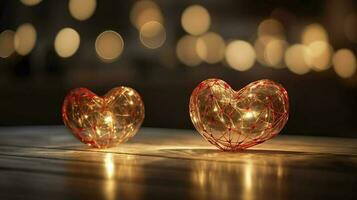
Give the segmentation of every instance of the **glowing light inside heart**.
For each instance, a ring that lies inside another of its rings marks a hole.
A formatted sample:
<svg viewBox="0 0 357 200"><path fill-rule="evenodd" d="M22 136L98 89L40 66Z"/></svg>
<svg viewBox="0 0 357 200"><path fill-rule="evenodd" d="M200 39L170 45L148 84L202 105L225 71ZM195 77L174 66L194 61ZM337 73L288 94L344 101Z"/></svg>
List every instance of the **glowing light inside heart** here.
<svg viewBox="0 0 357 200"><path fill-rule="evenodd" d="M126 87L120 87L110 90L105 96L101 97L84 88L75 89L70 92L65 99L62 109L62 114L65 125L72 131L74 135L84 143L92 147L103 148L112 147L126 141L135 135L142 123L144 118L144 105L139 94L133 89Z"/></svg>
<svg viewBox="0 0 357 200"><path fill-rule="evenodd" d="M190 99L190 116L195 127L202 136L211 143L223 150L235 151L244 149L266 141L279 133L286 123L288 119L288 113L289 105L287 92L281 85L269 80L261 80L253 82L237 92L232 89L228 84L221 80L217 79L208 79L199 84L193 92Z"/></svg>

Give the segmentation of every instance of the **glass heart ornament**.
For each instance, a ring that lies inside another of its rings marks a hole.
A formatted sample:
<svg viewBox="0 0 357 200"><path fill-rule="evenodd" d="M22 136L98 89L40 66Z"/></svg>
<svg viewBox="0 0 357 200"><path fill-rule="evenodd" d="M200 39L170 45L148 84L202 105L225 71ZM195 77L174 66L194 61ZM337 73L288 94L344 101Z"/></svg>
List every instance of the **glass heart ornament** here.
<svg viewBox="0 0 357 200"><path fill-rule="evenodd" d="M86 88L79 88L71 90L65 99L62 108L62 116L65 124L80 141L92 147L103 148L113 147L121 143L125 142L136 134L140 127L144 119L144 104L139 94L132 88L122 86L112 89L102 97L98 96Z"/></svg>
<svg viewBox="0 0 357 200"><path fill-rule="evenodd" d="M222 80L216 79L207 79L199 84L194 90L190 98L189 111L192 122L197 130L206 140L220 149L226 151L237 151L245 149L261 143L277 135L285 125L288 119L289 111L288 93L281 85L270 80L259 80L251 83L238 91L234 91L227 83Z"/></svg>

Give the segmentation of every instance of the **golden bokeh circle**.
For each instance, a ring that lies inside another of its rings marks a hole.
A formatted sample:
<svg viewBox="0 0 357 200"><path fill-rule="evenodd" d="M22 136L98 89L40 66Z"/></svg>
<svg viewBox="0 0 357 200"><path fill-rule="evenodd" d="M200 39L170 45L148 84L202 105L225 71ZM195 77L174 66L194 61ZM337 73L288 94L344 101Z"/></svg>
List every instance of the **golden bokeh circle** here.
<svg viewBox="0 0 357 200"><path fill-rule="evenodd" d="M218 34L213 32L208 32L210 33L206 33L198 38L196 45L196 50L199 57L204 61L210 64L218 63L219 62L224 58L225 52L225 42L223 38Z"/></svg>
<svg viewBox="0 0 357 200"><path fill-rule="evenodd" d="M26 23L19 26L16 31L14 41L14 46L17 53L24 56L30 53L36 44L37 34L36 30L33 25L29 23Z"/></svg>
<svg viewBox="0 0 357 200"><path fill-rule="evenodd" d="M279 38L284 38L284 33L285 31L283 26L278 20L271 18L270 19L266 19L261 22L258 27L258 37L267 36Z"/></svg>
<svg viewBox="0 0 357 200"><path fill-rule="evenodd" d="M225 58L229 66L239 71L245 71L249 69L254 65L256 58L256 54L254 49L251 44L245 41L241 40L234 40L227 45L226 51Z"/></svg>
<svg viewBox="0 0 357 200"><path fill-rule="evenodd" d="M303 44L308 45L316 41L328 41L328 36L327 32L324 27L320 24L314 23L315 24L311 24L305 27L302 34L302 38L301 39Z"/></svg>
<svg viewBox="0 0 357 200"><path fill-rule="evenodd" d="M132 8L130 12L130 19L133 26L140 30L143 25L151 21L155 21L159 23L163 24L163 17L161 11L159 7L154 1L148 0L138 0L140 1L136 1Z"/></svg>
<svg viewBox="0 0 357 200"><path fill-rule="evenodd" d="M342 78L349 78L353 76L356 72L356 57L351 50L347 49L339 49L333 56L333 60L332 58L333 63L333 67L336 73Z"/></svg>
<svg viewBox="0 0 357 200"><path fill-rule="evenodd" d="M71 16L78 20L82 21L87 19L91 17L94 13L95 12L97 3L96 0L69 0L68 6Z"/></svg>
<svg viewBox="0 0 357 200"><path fill-rule="evenodd" d="M264 49L264 59L267 65L276 68L280 68L284 67L283 63L284 57L285 52L288 45L286 41L285 40L277 39L273 39L268 42Z"/></svg>
<svg viewBox="0 0 357 200"><path fill-rule="evenodd" d="M307 46L308 48L308 56L310 57L311 61L311 68L316 71L322 71L328 69L331 65L331 59L333 51L333 50L330 44L324 41L314 41Z"/></svg>
<svg viewBox="0 0 357 200"><path fill-rule="evenodd" d="M284 57L286 65L290 71L296 74L300 75L308 73L310 70L311 61L309 56L308 55L308 49L305 45L301 44L294 44L287 49Z"/></svg>
<svg viewBox="0 0 357 200"><path fill-rule="evenodd" d="M10 56L11 56L15 49L14 48L14 42L15 32L11 30L6 30L0 33L0 57L2 58L6 58Z"/></svg>
<svg viewBox="0 0 357 200"><path fill-rule="evenodd" d="M176 54L179 60L179 61L188 66L195 66L199 65L202 61L197 52L196 45L197 47L197 42L198 38L194 36L189 35L185 35L177 42L176 49Z"/></svg>
<svg viewBox="0 0 357 200"><path fill-rule="evenodd" d="M108 30L103 32L96 38L95 45L95 49L98 56L105 62L112 62L116 60L122 53L124 49L124 43L123 39L120 34L112 30Z"/></svg>
<svg viewBox="0 0 357 200"><path fill-rule="evenodd" d="M140 28L140 40L144 46L148 47L146 48L155 49L161 47L164 43L166 39L166 32L164 26L160 23L155 21L151 21L146 23Z"/></svg>
<svg viewBox="0 0 357 200"><path fill-rule="evenodd" d="M192 5L185 9L182 14L181 19L181 23L184 30L188 33L194 35L199 35L205 33L209 28L211 23L211 19L209 13L205 7L198 5Z"/></svg>
<svg viewBox="0 0 357 200"><path fill-rule="evenodd" d="M77 31L71 28L67 27L60 30L57 34L55 38L54 45L56 53L61 57L65 58L70 57L75 54L79 47L80 43L80 36Z"/></svg>

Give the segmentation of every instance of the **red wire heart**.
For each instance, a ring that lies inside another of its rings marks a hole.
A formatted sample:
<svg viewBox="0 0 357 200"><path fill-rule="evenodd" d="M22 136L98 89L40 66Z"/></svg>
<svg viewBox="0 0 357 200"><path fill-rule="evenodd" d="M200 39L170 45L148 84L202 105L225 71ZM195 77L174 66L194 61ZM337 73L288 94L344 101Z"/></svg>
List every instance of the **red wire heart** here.
<svg viewBox="0 0 357 200"><path fill-rule="evenodd" d="M281 85L269 80L260 80L253 82L236 92L224 81L217 79L209 79L202 82L196 87L191 96L189 106L191 119L195 127L202 136L211 143L223 150L230 151L235 151L245 149L263 142L271 138L279 133L287 122L289 109L288 95L286 91Z"/></svg>
<svg viewBox="0 0 357 200"><path fill-rule="evenodd" d="M65 124L79 140L88 145L93 147L100 148L112 147L118 144L126 141L130 138L134 136L139 129L144 119L144 105L139 94L133 89L126 87L118 87L111 90L101 98L85 88L78 88L70 91L64 101L62 109L62 116Z"/></svg>

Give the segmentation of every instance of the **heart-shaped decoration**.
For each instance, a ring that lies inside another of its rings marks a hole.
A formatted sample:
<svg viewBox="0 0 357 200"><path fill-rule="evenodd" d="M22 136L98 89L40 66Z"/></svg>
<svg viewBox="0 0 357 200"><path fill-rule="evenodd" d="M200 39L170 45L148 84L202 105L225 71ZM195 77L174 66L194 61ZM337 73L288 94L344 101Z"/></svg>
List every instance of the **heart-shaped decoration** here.
<svg viewBox="0 0 357 200"><path fill-rule="evenodd" d="M116 146L118 144L126 141L130 138L134 136L139 129L144 119L144 105L139 94L134 89L126 87L118 87L111 90L101 98L86 88L78 88L69 92L64 101L62 108L62 116L65 124L80 141L90 146L98 148L104 148Z"/></svg>
<svg viewBox="0 0 357 200"><path fill-rule="evenodd" d="M238 151L261 143L273 137L279 133L287 122L289 109L288 95L286 91L281 85L269 80L259 80L251 83L238 91L234 91L226 82L218 79L209 79L200 83L193 92L190 99L189 109L191 119L195 127L202 136L208 141L222 150L229 151Z"/></svg>

